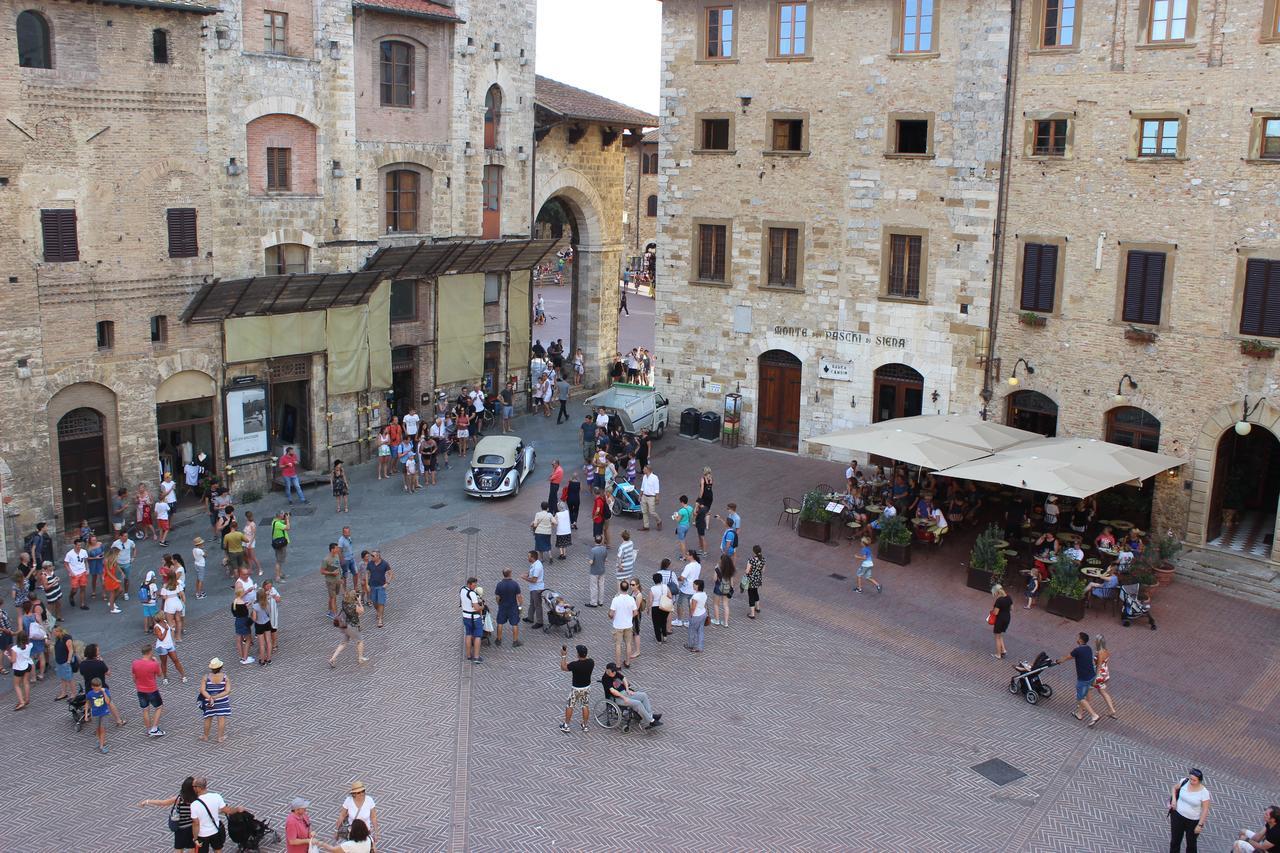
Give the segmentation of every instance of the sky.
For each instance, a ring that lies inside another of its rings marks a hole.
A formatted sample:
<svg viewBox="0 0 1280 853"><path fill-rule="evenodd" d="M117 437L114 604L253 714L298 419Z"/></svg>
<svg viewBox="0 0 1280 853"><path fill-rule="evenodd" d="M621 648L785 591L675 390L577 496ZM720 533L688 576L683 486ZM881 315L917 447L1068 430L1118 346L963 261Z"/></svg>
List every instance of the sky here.
<svg viewBox="0 0 1280 853"><path fill-rule="evenodd" d="M657 0L538 0L535 63L538 74L593 92L657 115L659 106L660 26L662 4Z"/></svg>

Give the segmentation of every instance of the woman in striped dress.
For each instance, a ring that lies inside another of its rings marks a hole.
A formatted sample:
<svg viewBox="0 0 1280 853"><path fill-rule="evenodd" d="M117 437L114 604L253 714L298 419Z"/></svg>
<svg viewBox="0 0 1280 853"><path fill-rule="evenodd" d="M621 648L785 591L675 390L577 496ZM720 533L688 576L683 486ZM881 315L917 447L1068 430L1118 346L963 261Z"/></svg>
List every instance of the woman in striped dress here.
<svg viewBox="0 0 1280 853"><path fill-rule="evenodd" d="M229 679L223 671L223 662L215 657L209 663L209 673L201 680L200 697L204 721L204 730L200 739L204 741L209 740L213 718L217 717L218 727L218 742L223 742L225 738L226 719L230 716L231 710L229 698L231 690Z"/></svg>
<svg viewBox="0 0 1280 853"><path fill-rule="evenodd" d="M41 580L45 601L57 620L61 621L61 602L63 594L61 583L52 562L45 561L42 567Z"/></svg>

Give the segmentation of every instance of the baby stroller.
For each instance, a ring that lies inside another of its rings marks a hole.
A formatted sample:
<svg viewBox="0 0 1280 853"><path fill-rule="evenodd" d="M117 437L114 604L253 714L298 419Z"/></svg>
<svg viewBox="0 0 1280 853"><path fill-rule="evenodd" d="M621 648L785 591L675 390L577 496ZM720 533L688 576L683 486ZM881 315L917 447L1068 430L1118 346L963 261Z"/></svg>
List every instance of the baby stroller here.
<svg viewBox="0 0 1280 853"><path fill-rule="evenodd" d="M613 515L627 514L640 515L641 509L640 494L632 484L624 480L618 480L613 483L611 498L611 511Z"/></svg>
<svg viewBox="0 0 1280 853"><path fill-rule="evenodd" d="M582 630L576 611L568 605L560 594L551 590L544 590L542 594L547 618L547 625L543 633L550 633L554 630L563 632L564 637L569 638Z"/></svg>
<svg viewBox="0 0 1280 853"><path fill-rule="evenodd" d="M1017 674L1011 678L1009 685L1009 692L1015 695L1022 693L1026 701L1030 704L1035 705L1041 697L1048 698L1052 696L1053 692L1052 687L1042 682L1039 675L1055 664L1043 650L1031 664L1023 660L1013 666Z"/></svg>
<svg viewBox="0 0 1280 853"><path fill-rule="evenodd" d="M238 845L238 853L246 853L246 851L258 851L263 843L275 844L281 840L279 834L271 828L267 822L256 819L250 812L243 811L231 814L227 818L227 830L229 838Z"/></svg>
<svg viewBox="0 0 1280 853"><path fill-rule="evenodd" d="M1128 627L1133 620L1144 619L1148 620L1151 630L1156 630L1157 626L1152 615L1150 602L1141 599L1139 594L1140 584L1129 584L1119 587L1119 599L1121 607L1121 620L1123 626Z"/></svg>
<svg viewBox="0 0 1280 853"><path fill-rule="evenodd" d="M84 713L86 698L83 685L79 685L76 694L67 700L67 706L75 722L77 732L81 731L85 724Z"/></svg>

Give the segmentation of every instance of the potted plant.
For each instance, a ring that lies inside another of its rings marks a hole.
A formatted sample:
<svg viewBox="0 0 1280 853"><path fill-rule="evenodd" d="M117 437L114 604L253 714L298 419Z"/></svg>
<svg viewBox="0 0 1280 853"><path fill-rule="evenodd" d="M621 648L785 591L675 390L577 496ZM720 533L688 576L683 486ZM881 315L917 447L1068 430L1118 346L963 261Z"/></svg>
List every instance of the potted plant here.
<svg viewBox="0 0 1280 853"><path fill-rule="evenodd" d="M1182 550L1182 544L1170 530L1152 543L1156 553L1156 561L1152 568L1158 584L1166 586L1174 582L1176 572L1171 560Z"/></svg>
<svg viewBox="0 0 1280 853"><path fill-rule="evenodd" d="M1276 347L1265 343L1257 339L1244 340L1240 342L1240 350L1242 354L1259 359L1271 359L1275 357Z"/></svg>
<svg viewBox="0 0 1280 853"><path fill-rule="evenodd" d="M815 489L809 491L803 496L797 526L797 532L800 537L826 543L830 537L830 521L832 514L826 510L826 495Z"/></svg>
<svg viewBox="0 0 1280 853"><path fill-rule="evenodd" d="M1076 621L1083 619L1084 613L1084 592L1086 584L1080 573L1078 563L1060 554L1046 585L1047 598L1046 612Z"/></svg>
<svg viewBox="0 0 1280 853"><path fill-rule="evenodd" d="M1018 316L1021 324L1033 327L1043 327L1047 325L1047 316L1033 311L1023 311Z"/></svg>
<svg viewBox="0 0 1280 853"><path fill-rule="evenodd" d="M1141 588L1141 593L1149 598L1153 597L1155 588L1159 586L1159 581L1154 571L1157 564L1154 558L1147 554L1143 554L1132 561L1129 576L1126 581L1130 584L1139 584Z"/></svg>
<svg viewBox="0 0 1280 853"><path fill-rule="evenodd" d="M971 553L966 576L966 586L988 593L994 585L1002 583L1008 559L998 544L1002 539L1002 531L995 525L989 525L976 539Z"/></svg>
<svg viewBox="0 0 1280 853"><path fill-rule="evenodd" d="M878 556L885 561L901 565L910 564L912 537L912 530L905 520L899 515L895 515L882 521L879 529L878 550Z"/></svg>
<svg viewBox="0 0 1280 853"><path fill-rule="evenodd" d="M1130 325L1125 328L1124 336L1126 340L1145 343L1153 342L1158 339L1158 334L1153 330L1132 325Z"/></svg>

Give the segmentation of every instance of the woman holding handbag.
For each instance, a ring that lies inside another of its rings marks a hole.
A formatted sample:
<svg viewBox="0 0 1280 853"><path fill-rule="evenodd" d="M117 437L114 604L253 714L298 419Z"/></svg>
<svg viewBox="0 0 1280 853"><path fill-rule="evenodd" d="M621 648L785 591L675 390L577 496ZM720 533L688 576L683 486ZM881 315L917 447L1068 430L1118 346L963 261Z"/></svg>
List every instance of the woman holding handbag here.
<svg viewBox="0 0 1280 853"><path fill-rule="evenodd" d="M653 585L650 589L651 609L651 619L656 642L662 643L669 633L668 626L668 621L670 614L674 609L674 598L670 589L666 584L672 577L668 568L670 561L665 559L663 572L656 572L652 575Z"/></svg>
<svg viewBox="0 0 1280 853"><path fill-rule="evenodd" d="M1186 853L1197 853L1199 838L1210 810L1211 802L1210 792L1203 784L1203 771L1193 768L1173 788L1168 807L1171 829L1170 853L1181 853L1184 837Z"/></svg>
<svg viewBox="0 0 1280 853"><path fill-rule="evenodd" d="M169 807L168 826L174 837L174 853L195 853L196 847L193 835L193 825L190 808L196 797L193 777L188 777L183 781L179 794L165 799L148 799L137 803L140 808L152 806Z"/></svg>
<svg viewBox="0 0 1280 853"><path fill-rule="evenodd" d="M338 611L333 621L335 626L343 634L342 639L332 654L329 663L330 668L334 668L338 657L350 642L355 641L359 664L366 663L369 659L364 656L364 645L360 630L360 617L363 613L364 609L355 591L349 590L344 594Z"/></svg>
<svg viewBox="0 0 1280 853"><path fill-rule="evenodd" d="M749 611L748 617L754 619L761 610L759 592L763 584L763 576L766 562L759 545L753 545L752 550L752 556L748 561L748 566L743 579L748 597Z"/></svg>
<svg viewBox="0 0 1280 853"><path fill-rule="evenodd" d="M998 659L1004 658L1006 653L1004 641L1004 635L1010 625L1011 611L1013 601L1001 585L998 584L992 587L993 605L988 615L988 624L992 625L995 639L995 651L992 656Z"/></svg>

